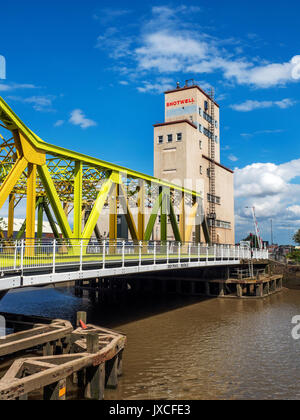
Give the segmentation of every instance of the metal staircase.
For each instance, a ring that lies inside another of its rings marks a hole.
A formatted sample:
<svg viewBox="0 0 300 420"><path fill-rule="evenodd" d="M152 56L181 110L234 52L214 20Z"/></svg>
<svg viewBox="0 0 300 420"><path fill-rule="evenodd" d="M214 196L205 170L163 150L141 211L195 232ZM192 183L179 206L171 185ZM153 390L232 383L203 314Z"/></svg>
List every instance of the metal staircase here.
<svg viewBox="0 0 300 420"><path fill-rule="evenodd" d="M209 122L209 129L210 133L209 144L209 156L210 160L209 173L210 176L209 181L209 193L211 198L209 202L209 207L208 211L210 223L210 234L212 243L217 243L216 230L216 205L215 201L216 191L215 182L216 178L215 171L215 111L214 90L215 89L211 88L209 96L210 96L210 116L211 118Z"/></svg>

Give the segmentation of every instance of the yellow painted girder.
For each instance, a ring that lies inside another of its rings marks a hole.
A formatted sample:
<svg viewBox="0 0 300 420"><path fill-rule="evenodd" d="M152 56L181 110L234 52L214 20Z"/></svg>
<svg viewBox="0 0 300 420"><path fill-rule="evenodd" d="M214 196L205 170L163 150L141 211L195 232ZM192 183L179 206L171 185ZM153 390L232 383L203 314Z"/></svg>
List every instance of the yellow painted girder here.
<svg viewBox="0 0 300 420"><path fill-rule="evenodd" d="M16 162L13 167L12 169L0 187L0 209L3 206L13 189L16 184L21 176L23 172L26 168L28 163L24 157L20 157Z"/></svg>
<svg viewBox="0 0 300 420"><path fill-rule="evenodd" d="M26 240L35 238L35 223L36 201L36 165L29 163L28 167L27 190L27 198L26 221Z"/></svg>
<svg viewBox="0 0 300 420"><path fill-rule="evenodd" d="M120 191L119 200L125 213L125 216L127 223L133 241L142 240L139 236L133 216L130 210L129 204L128 200L126 196L126 192L122 183L119 184Z"/></svg>
<svg viewBox="0 0 300 420"><path fill-rule="evenodd" d="M109 194L115 178L115 174L111 174L109 178L105 181L98 195L92 210L85 227L82 236L83 239L90 239L92 235L96 225L105 203Z"/></svg>
<svg viewBox="0 0 300 420"><path fill-rule="evenodd" d="M132 177L137 178L163 186L168 187L177 191L183 191L196 197L201 197L201 194L167 182L139 172L91 157L57 146L45 142L41 139L29 129L11 109L0 96L0 109L1 113L0 118L6 124L8 128L12 130L16 129L23 134L23 135L35 148L44 153L62 157L62 158L76 161L80 160L84 163L92 166L105 168L117 172L125 174Z"/></svg>
<svg viewBox="0 0 300 420"><path fill-rule="evenodd" d="M197 201L192 207L188 218L188 222L186 228L185 238L185 242L190 242L191 240L192 231L194 226L194 222L197 214L199 204Z"/></svg>

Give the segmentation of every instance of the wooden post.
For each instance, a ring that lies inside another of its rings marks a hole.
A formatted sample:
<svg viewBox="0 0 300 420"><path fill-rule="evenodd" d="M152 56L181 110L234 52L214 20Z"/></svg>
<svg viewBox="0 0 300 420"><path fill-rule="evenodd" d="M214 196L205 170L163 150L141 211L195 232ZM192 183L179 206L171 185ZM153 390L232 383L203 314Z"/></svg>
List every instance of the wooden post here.
<svg viewBox="0 0 300 420"><path fill-rule="evenodd" d="M242 296L243 298L243 289L241 285L242 284L238 284L236 285L237 297L241 298Z"/></svg>
<svg viewBox="0 0 300 420"><path fill-rule="evenodd" d="M44 387L44 400L66 400L66 379L62 379L62 380L48 386Z"/></svg>
<svg viewBox="0 0 300 420"><path fill-rule="evenodd" d="M119 377L123 375L123 350L119 352L118 357L118 375Z"/></svg>
<svg viewBox="0 0 300 420"><path fill-rule="evenodd" d="M96 333L91 333L86 336L87 345L87 353L94 354L96 354L99 350L99 335Z"/></svg>
<svg viewBox="0 0 300 420"><path fill-rule="evenodd" d="M264 285L264 295L269 295L270 291L270 287L269 282L266 282Z"/></svg>
<svg viewBox="0 0 300 420"><path fill-rule="evenodd" d="M54 344L49 342L47 343L43 346L43 356L53 356L54 354Z"/></svg>
<svg viewBox="0 0 300 420"><path fill-rule="evenodd" d="M259 297L263 297L263 284L256 284L256 296Z"/></svg>
<svg viewBox="0 0 300 420"><path fill-rule="evenodd" d="M105 366L106 376L106 387L112 389L116 389L118 385L118 355L115 356L115 357L110 360L106 362Z"/></svg>
<svg viewBox="0 0 300 420"><path fill-rule="evenodd" d="M225 296L225 290L224 283L220 282L219 285L219 297L221 297Z"/></svg>
<svg viewBox="0 0 300 420"><path fill-rule="evenodd" d="M86 380L85 393L84 395L86 399L99 400L104 400L105 384L105 363L104 363L96 367L90 367L86 369Z"/></svg>
<svg viewBox="0 0 300 420"><path fill-rule="evenodd" d="M77 320L76 324L78 328L79 327L81 326L80 321L82 321L85 325L87 322L87 313L85 312L77 312Z"/></svg>

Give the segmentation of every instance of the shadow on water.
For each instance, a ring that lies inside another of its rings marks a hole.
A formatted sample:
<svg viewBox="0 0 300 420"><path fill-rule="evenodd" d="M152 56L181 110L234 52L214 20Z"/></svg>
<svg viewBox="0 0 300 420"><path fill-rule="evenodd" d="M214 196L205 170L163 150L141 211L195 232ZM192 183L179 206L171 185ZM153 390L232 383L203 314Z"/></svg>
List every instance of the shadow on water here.
<svg viewBox="0 0 300 420"><path fill-rule="evenodd" d="M74 323L76 319L76 313L79 311L86 311L88 315L88 322L108 327L113 328L121 324L125 324L168 312L201 302L209 299L207 298L172 295L162 295L150 293L138 294L122 293L124 294L102 296L100 301L96 300L85 291L82 298L75 297L73 288L48 288L41 288L12 291L5 296L0 302L0 312L6 312L66 319Z"/></svg>

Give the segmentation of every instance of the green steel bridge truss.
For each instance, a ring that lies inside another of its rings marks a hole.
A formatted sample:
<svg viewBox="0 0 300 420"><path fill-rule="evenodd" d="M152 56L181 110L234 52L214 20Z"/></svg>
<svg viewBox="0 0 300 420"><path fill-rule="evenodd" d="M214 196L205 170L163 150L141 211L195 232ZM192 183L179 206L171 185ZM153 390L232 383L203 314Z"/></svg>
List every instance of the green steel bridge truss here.
<svg viewBox="0 0 300 420"><path fill-rule="evenodd" d="M3 240L13 239L15 209L22 200L26 198L26 219L16 239L25 237L27 241L34 241L37 220L37 237L42 238L43 217L45 213L49 221L55 238L88 240L95 234L99 237L97 223L104 209L109 209L109 239L114 242L117 238L117 219L118 209L123 208L131 238L135 241L150 241L159 213L160 215L160 240L166 242L168 218L171 224L175 241L190 242L195 229L195 241L200 243L202 226L205 242L210 242L207 224L203 213L202 196L198 193L141 173L45 142L29 129L7 104L0 96L0 209L8 202L8 219L7 234L0 232ZM132 216L132 208L137 209L137 217ZM145 213L151 213L146 222Z"/></svg>

